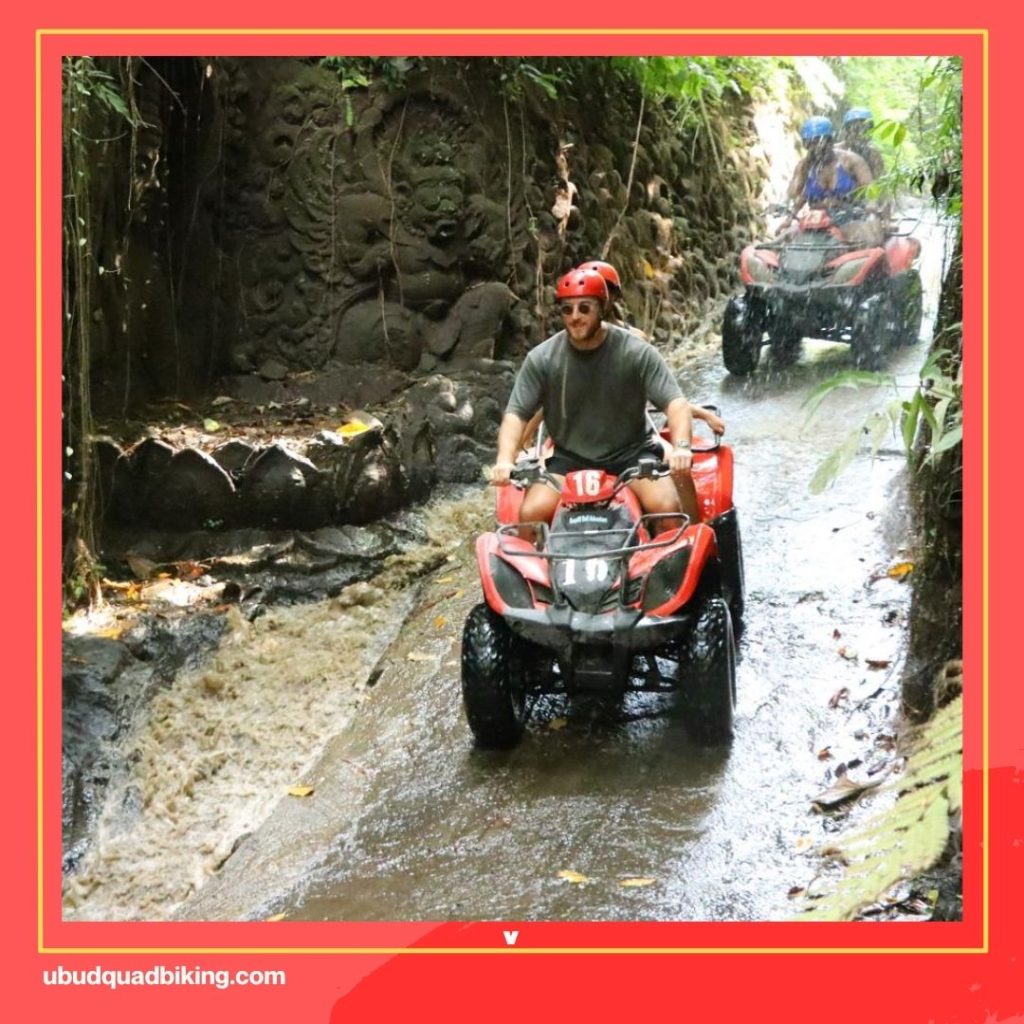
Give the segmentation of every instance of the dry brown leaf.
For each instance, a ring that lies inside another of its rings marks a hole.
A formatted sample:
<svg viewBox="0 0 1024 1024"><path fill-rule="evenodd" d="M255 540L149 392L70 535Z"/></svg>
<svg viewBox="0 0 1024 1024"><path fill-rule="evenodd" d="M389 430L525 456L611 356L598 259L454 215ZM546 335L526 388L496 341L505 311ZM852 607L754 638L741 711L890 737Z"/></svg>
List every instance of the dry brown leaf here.
<svg viewBox="0 0 1024 1024"><path fill-rule="evenodd" d="M892 566L887 570L886 575L890 578L899 580L903 580L914 570L915 566L913 562L906 561L898 563Z"/></svg>
<svg viewBox="0 0 1024 1024"><path fill-rule="evenodd" d="M367 424L358 419L354 419L338 427L336 432L344 436L354 436L362 433L370 429Z"/></svg>
<svg viewBox="0 0 1024 1024"><path fill-rule="evenodd" d="M865 664L871 669L883 669L889 667L891 663L891 661L887 659L877 659L865 658Z"/></svg>
<svg viewBox="0 0 1024 1024"><path fill-rule="evenodd" d="M620 880L618 884L622 887L645 887L656 883L657 879L646 877L631 877Z"/></svg>
<svg viewBox="0 0 1024 1024"><path fill-rule="evenodd" d="M287 793L292 796L305 798L310 796L315 792L315 788L311 786L301 785L289 787Z"/></svg>
<svg viewBox="0 0 1024 1024"><path fill-rule="evenodd" d="M834 807L859 796L863 793L881 784L882 778L864 782L856 782L845 774L835 782L832 787L812 799L812 804L820 810Z"/></svg>
<svg viewBox="0 0 1024 1024"><path fill-rule="evenodd" d="M552 719L547 726L550 731L557 731L565 728L569 721L563 717Z"/></svg>
<svg viewBox="0 0 1024 1024"><path fill-rule="evenodd" d="M590 880L588 877L576 871L566 869L558 872L558 877L573 884L587 884Z"/></svg>
<svg viewBox="0 0 1024 1024"><path fill-rule="evenodd" d="M817 752L817 760L823 761L831 759L833 755L829 746L826 746Z"/></svg>
<svg viewBox="0 0 1024 1024"><path fill-rule="evenodd" d="M435 627L439 629L443 628L447 624L447 620L445 616L440 615L435 618L434 623Z"/></svg>
<svg viewBox="0 0 1024 1024"><path fill-rule="evenodd" d="M443 577L438 578L435 582L438 584L445 584L449 583L454 582L456 576L452 575L448 575Z"/></svg>
<svg viewBox="0 0 1024 1024"><path fill-rule="evenodd" d="M104 577L101 581L101 585L104 589L108 589L116 591L126 591L137 585L134 581L118 581L110 580Z"/></svg>
<svg viewBox="0 0 1024 1024"><path fill-rule="evenodd" d="M280 921L285 919L286 915L285 913L280 913L269 917L264 920L270 922L275 922Z"/></svg>
<svg viewBox="0 0 1024 1024"><path fill-rule="evenodd" d="M183 580L191 580L196 579L206 574L208 567L200 563L189 561L182 561L174 563L179 578Z"/></svg>
<svg viewBox="0 0 1024 1024"><path fill-rule="evenodd" d="M123 634L123 627L119 626L115 626L93 632L91 635L97 637L111 639L117 639Z"/></svg>
<svg viewBox="0 0 1024 1024"><path fill-rule="evenodd" d="M466 594L464 589L457 589L452 595L452 597L457 599L462 597Z"/></svg>
<svg viewBox="0 0 1024 1024"><path fill-rule="evenodd" d="M830 708L835 709L843 700L849 696L849 691L847 687L843 687L830 698L828 705Z"/></svg>

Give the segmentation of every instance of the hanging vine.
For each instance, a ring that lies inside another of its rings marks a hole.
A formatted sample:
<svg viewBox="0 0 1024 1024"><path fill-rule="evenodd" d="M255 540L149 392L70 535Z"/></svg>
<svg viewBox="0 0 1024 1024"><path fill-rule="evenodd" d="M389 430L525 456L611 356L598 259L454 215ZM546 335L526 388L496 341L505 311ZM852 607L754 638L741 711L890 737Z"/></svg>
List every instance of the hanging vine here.
<svg viewBox="0 0 1024 1024"><path fill-rule="evenodd" d="M111 270L98 263L96 251L97 199L93 189L97 150L130 133L131 137L140 122L132 97L124 98L118 79L89 56L64 57L62 73L64 188L63 210L64 406L64 481L66 489L64 581L66 601L71 604L99 601L99 580L102 568L97 561L98 493L95 462L91 445L94 430L91 392L92 332L99 313L95 297L97 279Z"/></svg>

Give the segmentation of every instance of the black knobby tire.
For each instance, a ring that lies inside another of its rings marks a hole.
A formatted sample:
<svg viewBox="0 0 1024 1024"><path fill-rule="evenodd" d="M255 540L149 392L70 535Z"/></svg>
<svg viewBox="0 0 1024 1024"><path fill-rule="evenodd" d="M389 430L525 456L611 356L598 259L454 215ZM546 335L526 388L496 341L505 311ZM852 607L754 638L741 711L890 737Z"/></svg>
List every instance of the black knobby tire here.
<svg viewBox="0 0 1024 1024"><path fill-rule="evenodd" d="M523 642L513 635L505 622L483 602L471 609L463 631L461 666L462 691L465 714L478 746L490 748L507 748L515 745L522 736L526 719L524 671L519 649Z"/></svg>
<svg viewBox="0 0 1024 1024"><path fill-rule="evenodd" d="M854 329L853 346L854 363L860 368L868 370L881 369L886 353L898 344L913 344L920 328L920 306L918 306L916 326L911 324L914 314L913 308L906 310L905 298L912 302L912 283L907 274L890 280L869 313L861 317ZM911 331L914 336L910 342L902 340L903 332ZM907 297L902 293L907 289Z"/></svg>
<svg viewBox="0 0 1024 1024"><path fill-rule="evenodd" d="M903 272L892 279L891 287L895 310L895 345L908 346L915 344L919 339L923 315L923 292L920 274L916 269Z"/></svg>
<svg viewBox="0 0 1024 1024"><path fill-rule="evenodd" d="M875 371L881 368L886 350L894 343L894 306L891 295L887 289L868 314L863 314L855 324L851 343L854 364L860 369Z"/></svg>
<svg viewBox="0 0 1024 1024"><path fill-rule="evenodd" d="M749 373L756 367L759 360L763 330L759 319L748 306L744 299L735 297L727 302L722 329L722 345L723 361L728 371L732 374L743 376Z"/></svg>
<svg viewBox="0 0 1024 1024"><path fill-rule="evenodd" d="M735 648L731 618L728 606L722 598L715 597L705 600L690 634L684 657L680 659L680 698L687 730L695 741L709 745L726 743L732 737L735 694Z"/></svg>

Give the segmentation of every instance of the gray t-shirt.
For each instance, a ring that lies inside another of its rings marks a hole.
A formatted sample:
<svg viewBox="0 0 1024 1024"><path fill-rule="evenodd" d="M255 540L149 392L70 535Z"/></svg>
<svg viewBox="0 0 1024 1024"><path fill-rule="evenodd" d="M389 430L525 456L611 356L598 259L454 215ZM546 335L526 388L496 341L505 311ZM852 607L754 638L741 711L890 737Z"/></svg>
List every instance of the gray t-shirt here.
<svg viewBox="0 0 1024 1024"><path fill-rule="evenodd" d="M631 453L649 434L645 412L647 401L663 412L673 399L682 397L681 389L658 351L649 343L624 328L609 325L606 340L594 351L581 351L573 347L563 329L529 352L516 378L506 410L526 421L542 406L547 430L558 447L595 463L612 462Z"/></svg>

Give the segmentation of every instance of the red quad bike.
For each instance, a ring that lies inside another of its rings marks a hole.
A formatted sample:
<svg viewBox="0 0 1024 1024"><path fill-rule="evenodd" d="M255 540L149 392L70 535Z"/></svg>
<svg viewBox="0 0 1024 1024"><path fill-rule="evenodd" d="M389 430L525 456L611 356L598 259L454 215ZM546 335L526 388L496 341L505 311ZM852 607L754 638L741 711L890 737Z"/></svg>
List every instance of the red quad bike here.
<svg viewBox="0 0 1024 1024"><path fill-rule="evenodd" d="M688 731L699 743L722 744L731 737L735 691L735 649L733 623L742 617L744 596L743 563L737 513L732 501L733 455L717 438L707 448L694 448L693 476L704 522L690 525L686 516L643 514L629 481L667 475L667 464L645 459L616 477L596 469L568 473L551 523L528 524L538 543L521 538L518 516L525 486L538 481L556 482L536 459L521 461L513 472L513 485L497 489L497 529L477 538L476 552L485 600L472 609L464 627L462 647L462 692L467 720L479 747L511 747L519 741L536 696L548 693L621 695L630 691L678 691Z"/></svg>
<svg viewBox="0 0 1024 1024"><path fill-rule="evenodd" d="M745 294L729 299L722 326L723 360L730 373L745 376L757 366L766 332L775 362L785 366L797 358L803 336L849 343L857 366L877 370L887 349L897 345L910 345L917 341L922 319L922 293L920 275L914 264L920 252L920 241L909 236L918 221L914 220L907 231L898 230L905 222L898 222L881 246L867 248L845 241L840 221L863 217L863 212L855 209L831 216L823 210L810 210L798 218L798 233L788 238L755 243L744 248L739 264Z"/></svg>

